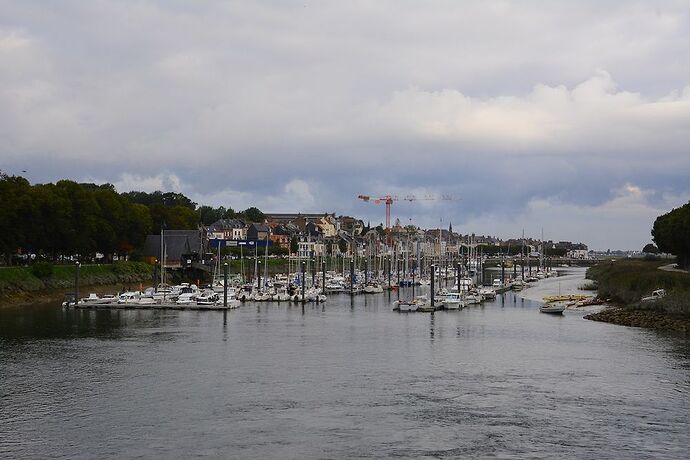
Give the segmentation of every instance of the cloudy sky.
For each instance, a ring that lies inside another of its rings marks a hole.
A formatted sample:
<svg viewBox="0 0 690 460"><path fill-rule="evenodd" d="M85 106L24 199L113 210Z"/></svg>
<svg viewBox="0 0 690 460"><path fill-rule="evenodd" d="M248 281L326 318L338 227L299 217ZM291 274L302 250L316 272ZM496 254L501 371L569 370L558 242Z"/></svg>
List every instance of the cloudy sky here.
<svg viewBox="0 0 690 460"><path fill-rule="evenodd" d="M359 216L375 224L384 221L384 207L356 200L357 195L453 195L456 200L400 201L393 204L393 217L423 226L452 225L455 231L506 236L525 234L585 242L595 249L639 249L650 240L649 230L656 216L690 200L690 2L610 1L546 2L382 1L250 1L242 2L148 1L0 1L0 170L26 176L33 183L70 179L114 183L119 190L178 190L200 203L242 209L254 205L267 212L332 212Z"/></svg>

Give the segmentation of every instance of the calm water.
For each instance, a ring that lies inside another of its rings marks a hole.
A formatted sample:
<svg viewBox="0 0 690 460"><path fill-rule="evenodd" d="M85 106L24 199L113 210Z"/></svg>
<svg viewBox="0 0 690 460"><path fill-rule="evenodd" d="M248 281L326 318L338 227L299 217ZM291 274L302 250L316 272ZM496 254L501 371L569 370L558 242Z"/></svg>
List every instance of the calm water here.
<svg viewBox="0 0 690 460"><path fill-rule="evenodd" d="M538 313L536 305L512 296L457 312L426 314L391 313L387 294L367 297L332 297L326 306L247 305L228 313L226 325L221 312L112 311L64 311L54 306L0 310L0 458L173 458L208 457L261 458L447 457L554 458L687 458L690 447L690 340L648 331L586 321L578 313L555 317Z"/></svg>

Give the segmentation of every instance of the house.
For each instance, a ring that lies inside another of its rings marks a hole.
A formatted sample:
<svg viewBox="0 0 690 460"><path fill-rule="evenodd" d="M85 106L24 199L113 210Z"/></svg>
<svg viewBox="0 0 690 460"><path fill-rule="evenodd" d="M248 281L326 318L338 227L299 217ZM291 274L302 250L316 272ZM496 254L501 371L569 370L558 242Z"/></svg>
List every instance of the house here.
<svg viewBox="0 0 690 460"><path fill-rule="evenodd" d="M247 239L247 232L248 226L242 219L220 219L207 228L207 234L209 239L224 240L243 240Z"/></svg>
<svg viewBox="0 0 690 460"><path fill-rule="evenodd" d="M250 241L266 240L270 237L271 230L269 226L265 224L253 223L249 225L247 231L247 235L246 239Z"/></svg>
<svg viewBox="0 0 690 460"><path fill-rule="evenodd" d="M270 233L269 238L272 243L277 246L283 248L289 248L290 243L290 239L292 234L288 228L284 225L276 224L268 224L270 228Z"/></svg>
<svg viewBox="0 0 690 460"><path fill-rule="evenodd" d="M165 252L164 257L164 266L167 268L173 268L186 267L197 261L201 260L203 255L206 251L206 239L202 237L202 232L198 230L166 230L163 236L164 248ZM155 234L147 236L144 246L144 257L147 262L151 264L156 264L160 262L161 254L161 235Z"/></svg>
<svg viewBox="0 0 690 460"><path fill-rule="evenodd" d="M568 258L575 259L588 259L589 255L588 250L584 249L575 249L574 250L570 250L567 254Z"/></svg>

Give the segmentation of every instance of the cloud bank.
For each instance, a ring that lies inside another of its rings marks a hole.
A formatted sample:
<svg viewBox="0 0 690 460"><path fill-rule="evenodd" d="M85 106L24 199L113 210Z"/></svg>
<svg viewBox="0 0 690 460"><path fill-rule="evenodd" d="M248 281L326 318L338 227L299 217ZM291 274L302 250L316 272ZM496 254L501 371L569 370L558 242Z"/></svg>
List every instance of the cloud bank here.
<svg viewBox="0 0 690 460"><path fill-rule="evenodd" d="M190 5L183 2L64 2L51 4L0 1L0 169L14 174L24 170L33 183L63 179L109 181L120 190L181 190L199 203L244 208L253 204L267 211L324 211L354 214L377 223L383 220L383 207L357 201L357 194L452 194L463 199L450 202L397 202L393 216L425 226L451 221L455 230L509 236L532 224L557 239L583 240L598 248L637 248L647 241L653 217L688 200L690 169L690 27L687 3L669 2L660 7L641 2L579 2L575 4L420 2L221 2ZM620 198L636 188L642 192L635 200ZM618 222L621 234L606 231Z"/></svg>

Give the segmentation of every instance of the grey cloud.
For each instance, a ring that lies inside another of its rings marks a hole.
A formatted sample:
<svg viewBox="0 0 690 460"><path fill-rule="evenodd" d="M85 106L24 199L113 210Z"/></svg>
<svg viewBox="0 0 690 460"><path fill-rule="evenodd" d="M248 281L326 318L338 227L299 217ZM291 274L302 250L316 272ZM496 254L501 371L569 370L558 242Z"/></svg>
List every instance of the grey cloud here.
<svg viewBox="0 0 690 460"><path fill-rule="evenodd" d="M457 224L485 226L468 231L512 232L521 220L551 219L570 205L577 216L597 216L627 183L646 190L636 226L648 228L648 213L686 197L690 165L685 149L690 139L690 25L685 2L667 2L661 9L643 2L579 2L575 4L416 2L227 2L196 4L181 2L0 2L0 168L13 173L25 169L33 182L46 182L64 177L108 181L126 188L175 185L161 178L178 177L180 190L199 200L239 207L252 204L326 210L361 215L375 223L383 221L383 208L356 201L357 193L384 194L418 190L459 195L463 201L450 203L398 203L393 212L402 218L434 226L440 214ZM582 228L582 241L595 236L597 229Z"/></svg>

